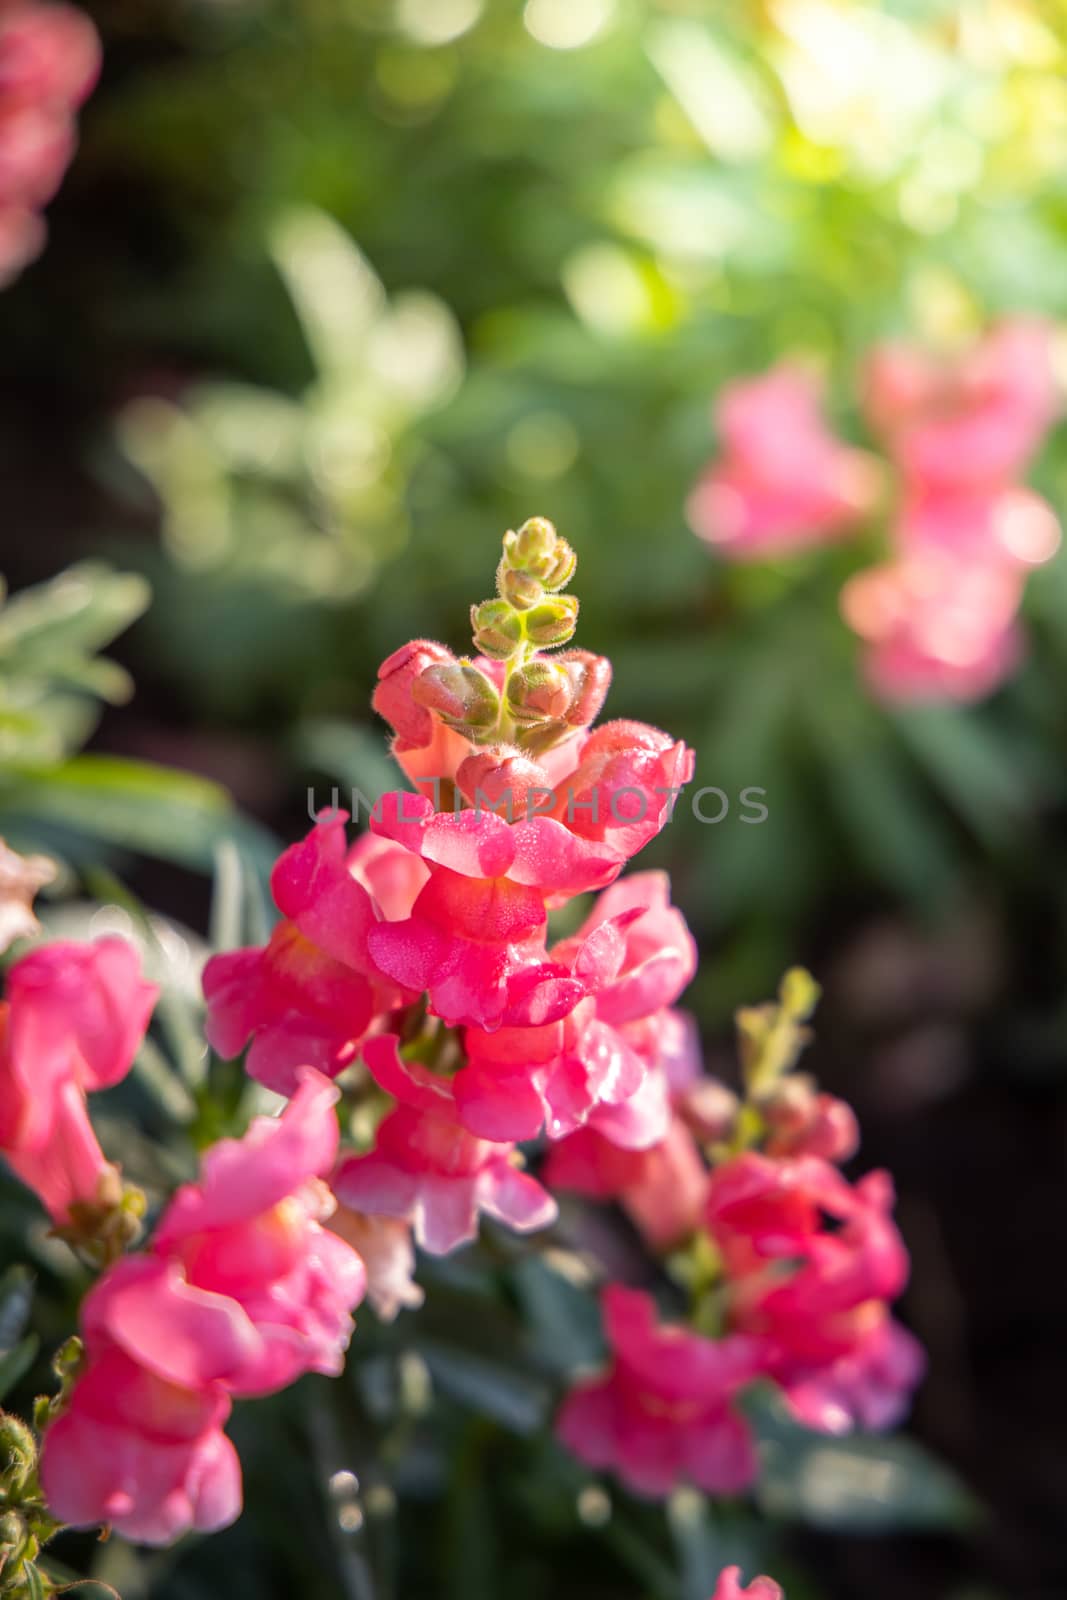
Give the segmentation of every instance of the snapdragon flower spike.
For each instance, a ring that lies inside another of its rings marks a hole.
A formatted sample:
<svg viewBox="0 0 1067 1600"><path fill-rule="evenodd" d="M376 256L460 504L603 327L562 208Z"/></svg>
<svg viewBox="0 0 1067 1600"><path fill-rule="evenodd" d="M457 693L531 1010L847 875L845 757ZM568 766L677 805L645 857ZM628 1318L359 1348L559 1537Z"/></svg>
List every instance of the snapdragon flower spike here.
<svg viewBox="0 0 1067 1600"><path fill-rule="evenodd" d="M534 1179L516 1167L514 1145L478 1139L466 1131L459 1121L451 1082L415 1062L402 1061L395 1035L383 1035L367 1041L363 1057L376 1082L398 1102L378 1126L374 1149L368 1154L343 1159L331 1183L341 1204L372 1216L391 1217L412 1224L417 1243L433 1254L444 1254L476 1237L479 1215L484 1212L522 1233L546 1227L556 1219L557 1205Z"/></svg>
<svg viewBox="0 0 1067 1600"><path fill-rule="evenodd" d="M213 956L204 968L203 985L208 1011L206 1030L209 1043L224 1057L234 1057L252 1039L246 1067L251 1076L281 1094L293 1093L299 1069L306 1064L334 1077L356 1058L360 1043L376 1019L406 999L376 968L366 946L379 914L366 884L358 879L359 863L352 861L345 834L345 813L324 814L304 839L283 852L270 879L275 902L283 917L265 947L248 948ZM392 903L397 908L396 875L390 884ZM419 878L406 874L406 881L413 891Z"/></svg>
<svg viewBox="0 0 1067 1600"><path fill-rule="evenodd" d="M468 1129L487 1138L524 1139L537 1135L544 1123L551 1138L560 1138L584 1124L597 1109L631 1107L627 1125L616 1129L622 1142L632 1147L654 1144L666 1132L666 1094L651 1092L637 1099L648 1077L675 1041L668 1009L695 972L696 950L681 914L669 904L669 882L663 873L638 874L606 890L576 936L556 946L551 955L581 986L583 998L563 1017L540 1027L505 1027L494 1033L469 1027L464 1038L467 1063L454 1078L454 1093L460 1116Z"/></svg>
<svg viewBox="0 0 1067 1600"><path fill-rule="evenodd" d="M783 1591L777 1583L765 1576L757 1577L749 1586L743 1586L741 1570L737 1565L724 1570L720 1575L716 1588L711 1600L783 1600Z"/></svg>
<svg viewBox="0 0 1067 1600"><path fill-rule="evenodd" d="M715 1495L740 1493L754 1481L758 1465L751 1431L733 1406L738 1390L761 1374L762 1347L759 1341L735 1334L713 1341L683 1328L660 1322L654 1302L649 1295L614 1285L603 1291L602 1308L613 1362L606 1375L578 1384L565 1399L557 1421L557 1433L564 1445L590 1467L613 1471L635 1494L662 1499L686 1482Z"/></svg>
<svg viewBox="0 0 1067 1600"><path fill-rule="evenodd" d="M117 1084L128 1073L145 1032L159 989L141 978L139 955L131 944L116 937L89 943L60 941L34 950L14 964L7 976L6 1000L0 1007L0 1150L22 1180L36 1191L57 1225L69 1224L74 1206L117 1205L122 1190L116 1169L105 1161L89 1121L85 1094Z"/></svg>
<svg viewBox="0 0 1067 1600"><path fill-rule="evenodd" d="M777 1160L749 1152L720 1165L712 1174L706 1216L708 1229L722 1255L729 1287L730 1327L766 1341L766 1365L796 1415L809 1426L825 1432L843 1432L858 1422L868 1426L887 1426L899 1417L924 1368L917 1341L890 1320L888 1304L904 1287L908 1271L907 1252L892 1220L893 1190L888 1174L875 1171L851 1187L836 1169L816 1156Z"/></svg>
<svg viewBox="0 0 1067 1600"><path fill-rule="evenodd" d="M820 387L814 375L799 366L784 363L761 376L731 383L722 390L714 414L724 453L703 475L689 499L688 518L697 535L730 559L752 560L826 543L849 533L871 512L879 496L881 478L877 462L865 452L845 446L830 431L822 415Z"/></svg>

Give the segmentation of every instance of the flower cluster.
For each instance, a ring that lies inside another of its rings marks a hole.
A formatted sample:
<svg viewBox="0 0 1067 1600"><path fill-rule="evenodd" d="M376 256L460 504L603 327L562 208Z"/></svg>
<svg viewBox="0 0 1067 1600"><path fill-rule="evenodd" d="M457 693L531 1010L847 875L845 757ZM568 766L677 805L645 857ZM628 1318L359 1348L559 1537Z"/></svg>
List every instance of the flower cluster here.
<svg viewBox="0 0 1067 1600"><path fill-rule="evenodd" d="M669 1124L669 1099L663 1062L677 1030L671 1006L695 970L694 946L661 875L647 874L613 885L624 864L662 827L693 766L690 752L656 729L624 720L593 725L611 682L607 661L567 646L574 632L578 601L561 593L575 571L574 553L549 523L538 517L506 536L495 597L472 609L476 657L458 659L442 645L419 640L392 655L381 668L373 704L394 730L393 754L418 791L385 794L373 810L370 834L348 846L343 815L327 814L276 866L272 889L282 919L267 946L215 956L205 971L209 1039L222 1054L236 1054L251 1039L247 1062L252 1075L284 1095L302 1063L337 1077L360 1058L364 1077L354 1092L376 1111L372 1148L344 1156L333 1179L346 1238L375 1236L371 1286L393 1308L411 1236L429 1252L444 1253L474 1237L482 1213L523 1231L545 1227L556 1215L555 1201L523 1167L517 1144L545 1131L551 1140L593 1127L619 1150L638 1151L660 1140ZM549 944L548 913L582 892L605 890L575 936Z"/></svg>
<svg viewBox="0 0 1067 1600"><path fill-rule="evenodd" d="M867 421L882 444L891 471L835 439L820 416L816 380L790 364L724 389L715 414L725 450L701 480L689 503L695 531L731 559L751 559L838 539L871 518L878 508L883 480L892 487L889 561L852 577L841 594L843 617L865 643L865 675L877 695L894 700L982 698L1010 676L1022 657L1023 641L1017 618L1028 571L1050 559L1059 544L1060 530L1053 508L1019 481L1061 408L1052 362L1052 330L1036 318L1007 320L953 360L901 343L876 347L867 361L862 398Z"/></svg>
<svg viewBox="0 0 1067 1600"><path fill-rule="evenodd" d="M39 4L32 0L0 0L0 288L17 275L42 249L46 230L39 213L53 196L72 157L76 140L75 113L94 85L100 66L99 42L94 26L84 13L67 4Z"/></svg>
<svg viewBox="0 0 1067 1600"><path fill-rule="evenodd" d="M589 1466L613 1470L635 1493L659 1498L686 1481L712 1494L737 1493L752 1484L759 1469L751 1429L736 1405L741 1392L756 1381L773 1384L791 1415L817 1432L840 1433L853 1427L884 1428L898 1420L923 1369L923 1354L912 1336L892 1319L888 1306L905 1285L909 1260L891 1217L893 1194L888 1174L873 1172L852 1186L836 1166L855 1152L858 1134L851 1110L793 1070L816 993L806 974L792 973L783 984L779 1004L739 1013L746 1093L743 1101L711 1080L676 1081L672 1127L664 1141L629 1164L583 1129L552 1153L547 1172L561 1186L618 1199L652 1248L659 1250L692 1297L689 1325L662 1322L652 1296L613 1283L603 1293L603 1313L612 1356L610 1370L578 1384L564 1401L557 1426L562 1441Z"/></svg>
<svg viewBox="0 0 1067 1600"><path fill-rule="evenodd" d="M89 1120L86 1097L129 1072L157 999L131 946L118 939L39 945L12 965L0 1018L0 1152L49 1209L55 1231L101 1273L82 1304L80 1354L63 1364L61 1394L42 1412L43 1446L26 1483L33 1528L104 1523L148 1544L225 1526L241 1509L241 1467L224 1429L234 1400L270 1394L309 1372L338 1374L364 1294L383 1319L421 1302L414 1247L443 1255L475 1237L483 1214L524 1233L557 1219L556 1189L615 1200L692 1296L688 1326L662 1322L650 1295L613 1284L603 1295L613 1366L566 1397L560 1437L589 1464L615 1469L636 1491L660 1497L684 1479L716 1494L745 1488L758 1470L753 1438L736 1400L753 1383L774 1384L794 1416L823 1431L892 1422L919 1374L922 1355L887 1310L908 1272L884 1173L850 1186L838 1169L859 1140L852 1112L794 1070L816 993L803 973L787 977L779 1004L740 1013L745 1098L703 1075L693 1022L676 1006L697 965L695 946L662 872L620 872L665 823L692 769L692 753L659 730L629 721L597 722L611 679L608 662L571 646L579 603L565 593L576 559L550 523L536 517L505 537L495 596L472 609L475 656L420 640L384 663L373 703L394 730L393 752L415 788L382 796L366 835L350 843L343 813L327 813L276 861L271 883L279 920L264 945L214 955L203 970L207 1041L285 1104L202 1153L198 1176L171 1196L139 1249L144 1199L103 1156ZM12 933L28 932L43 866L2 853L2 913ZM723 1573L715 1600L774 1600L778 1589L762 1578L745 1591L735 1568ZM549 935L549 914L580 895L594 896L564 938ZM519 1146L543 1136L548 1148L539 1179Z"/></svg>

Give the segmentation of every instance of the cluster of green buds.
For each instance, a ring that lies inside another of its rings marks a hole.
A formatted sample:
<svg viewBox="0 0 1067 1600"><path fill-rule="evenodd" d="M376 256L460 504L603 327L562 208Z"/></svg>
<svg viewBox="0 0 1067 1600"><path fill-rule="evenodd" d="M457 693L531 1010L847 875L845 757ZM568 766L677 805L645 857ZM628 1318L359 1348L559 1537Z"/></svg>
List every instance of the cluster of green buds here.
<svg viewBox="0 0 1067 1600"><path fill-rule="evenodd" d="M12 1414L0 1410L0 1600L28 1600L63 1593L70 1585L56 1583L38 1564L44 1546L62 1527L47 1511L40 1485L40 1437L50 1421L63 1410L82 1363L82 1342L74 1336L63 1345L52 1362L60 1387L56 1396L38 1398L34 1414L34 1429Z"/></svg>
<svg viewBox="0 0 1067 1600"><path fill-rule="evenodd" d="M576 598L558 593L575 574L576 553L545 517L534 517L504 536L502 558L497 570L497 596L474 606L471 613L474 644L479 655L503 666L499 675L484 671L469 658L454 659L443 647L421 640L391 660L389 680L379 689L375 704L403 737L418 742L426 737L405 707L403 685L406 681L417 716L427 714L478 746L508 744L535 756L593 721L603 704L612 674L608 660L579 649L561 650L573 638L580 604Z"/></svg>
<svg viewBox="0 0 1067 1600"><path fill-rule="evenodd" d="M577 560L572 547L558 535L553 524L543 517L534 517L504 536L502 558L497 571L497 597L472 606L471 617L475 646L483 655L495 660L510 661L541 649L560 647L574 637L580 602L574 597L560 594L575 574Z"/></svg>

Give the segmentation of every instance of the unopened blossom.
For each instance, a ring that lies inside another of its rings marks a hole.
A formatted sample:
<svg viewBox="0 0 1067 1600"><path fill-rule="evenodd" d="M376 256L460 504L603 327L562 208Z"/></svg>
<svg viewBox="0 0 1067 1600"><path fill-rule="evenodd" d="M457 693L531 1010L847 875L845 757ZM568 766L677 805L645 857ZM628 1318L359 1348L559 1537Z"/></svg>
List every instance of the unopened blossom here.
<svg viewBox="0 0 1067 1600"><path fill-rule="evenodd" d="M46 234L39 212L53 196L74 153L76 142L75 113L96 82L100 63L99 41L93 24L83 12L66 4L38 4L33 0L5 0L0 7L0 287L11 280L40 252Z"/></svg>
<svg viewBox="0 0 1067 1600"><path fill-rule="evenodd" d="M104 1160L89 1120L85 1094L117 1084L129 1070L143 1038L159 990L142 979L138 951L124 939L106 938L90 943L60 941L37 948L16 962L7 975L5 1000L0 1006L0 1151L24 1183L35 1189L56 1223L68 1223L74 1204L105 1205L116 1203L120 1189L116 1170Z"/></svg>
<svg viewBox="0 0 1067 1600"><path fill-rule="evenodd" d="M859 1146L859 1127L854 1113L844 1100L818 1090L811 1076L801 1073L789 1073L780 1079L771 1093L758 1104L766 1129L762 1145L764 1153L774 1157L811 1155L833 1163L844 1163L855 1154Z"/></svg>
<svg viewBox="0 0 1067 1600"><path fill-rule="evenodd" d="M557 1421L557 1432L564 1445L590 1467L613 1471L635 1494L664 1499L677 1486L686 1482L715 1495L735 1494L747 1488L757 1474L757 1458L750 1430L733 1405L737 1390L760 1374L761 1342L736 1334L716 1341L660 1320L650 1295L612 1285L603 1292L602 1305L612 1361L607 1374L578 1384L566 1397Z"/></svg>
<svg viewBox="0 0 1067 1600"><path fill-rule="evenodd" d="M53 880L56 872L55 864L46 857L36 855L23 858L0 838L0 953L6 951L17 940L32 936L40 927L32 909L34 899L39 889Z"/></svg>
<svg viewBox="0 0 1067 1600"><path fill-rule="evenodd" d="M720 1576L711 1600L783 1600L783 1592L780 1586L770 1578L764 1576L755 1578L748 1586L743 1586L741 1570L737 1565L724 1570Z"/></svg>
<svg viewBox="0 0 1067 1600"><path fill-rule="evenodd" d="M334 1077L356 1058L359 1045L376 1018L402 999L395 986L378 972L367 950L368 937L378 918L371 894L350 863L344 814L332 812L317 822L305 839L283 852L271 876L272 893L282 918L265 947L246 948L213 956L204 969L203 986L208 1008L206 1031L209 1043L224 1057L236 1056L252 1038L246 1067L252 1077L280 1093L292 1093L300 1067L308 1065Z"/></svg>
<svg viewBox="0 0 1067 1600"><path fill-rule="evenodd" d="M798 365L783 363L759 377L735 381L722 389L714 412L722 453L706 471L689 497L688 518L697 535L730 559L756 559L831 541L849 533L872 511L880 492L880 474L874 458L837 440L823 417L820 386L814 375Z"/></svg>
<svg viewBox="0 0 1067 1600"><path fill-rule="evenodd" d="M284 1386L306 1371L339 1374L353 1325L351 1313L365 1292L366 1275L362 1260L343 1239L323 1226L334 1213L335 1201L323 1179L335 1163L340 1134L334 1109L340 1091L319 1073L304 1068L294 1095L280 1117L257 1117L241 1139L222 1139L205 1153L198 1182L180 1187L161 1218L152 1243L155 1254L178 1263L189 1288L229 1300L250 1326L245 1364L226 1378L231 1394L263 1394Z"/></svg>
<svg viewBox="0 0 1067 1600"><path fill-rule="evenodd" d="M458 1119L451 1083L417 1063L402 1060L395 1035L383 1035L367 1042L363 1056L377 1083L398 1102L378 1126L373 1151L343 1159L331 1182L341 1205L375 1216L391 1217L412 1224L417 1242L433 1254L443 1254L476 1237L479 1215L484 1213L523 1233L548 1226L558 1213L555 1202L532 1177L518 1168L514 1144L478 1139L465 1130Z"/></svg>

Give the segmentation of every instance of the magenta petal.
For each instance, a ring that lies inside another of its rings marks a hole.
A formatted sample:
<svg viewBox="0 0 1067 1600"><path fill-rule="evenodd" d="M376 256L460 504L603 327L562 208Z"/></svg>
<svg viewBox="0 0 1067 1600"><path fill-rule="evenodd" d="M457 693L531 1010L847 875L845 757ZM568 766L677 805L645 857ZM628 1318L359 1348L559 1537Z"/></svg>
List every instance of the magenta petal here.
<svg viewBox="0 0 1067 1600"><path fill-rule="evenodd" d="M178 1264L150 1256L128 1257L111 1268L90 1293L83 1306L83 1323L89 1340L105 1332L131 1359L166 1381L194 1391L216 1381L233 1376L260 1356L260 1337L242 1309L231 1298L195 1289L185 1281Z"/></svg>

